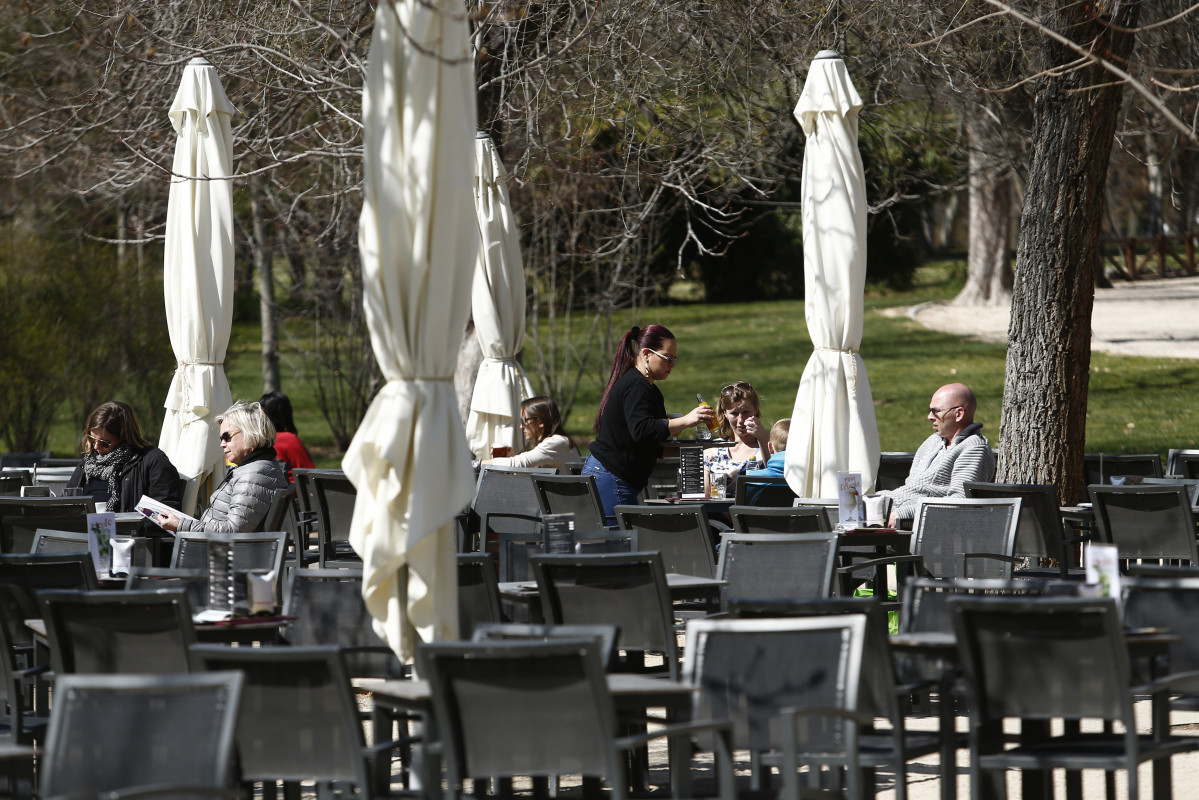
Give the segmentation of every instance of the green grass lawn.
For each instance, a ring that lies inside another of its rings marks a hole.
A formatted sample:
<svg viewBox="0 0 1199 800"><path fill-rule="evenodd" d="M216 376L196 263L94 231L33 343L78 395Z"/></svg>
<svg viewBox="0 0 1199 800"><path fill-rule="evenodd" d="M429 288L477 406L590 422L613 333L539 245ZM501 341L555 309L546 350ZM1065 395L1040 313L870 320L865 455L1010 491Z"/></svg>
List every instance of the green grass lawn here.
<svg viewBox="0 0 1199 800"><path fill-rule="evenodd" d="M978 417L993 442L997 442L1003 387L1006 347L930 331L904 316L886 316L887 309L952 298L961 287L964 266L953 261L934 263L919 270L912 290L900 293L868 288L862 352L872 392L883 450L914 450L930 431L925 415L931 393L940 385L957 380L971 385L979 397ZM680 360L670 379L660 384L670 411L684 412L694 406L697 391L713 402L724 384L740 380L752 382L762 399L764 419L769 422L792 414L798 382L812 349L807 333L802 300L746 304L679 304L616 316L615 330L656 322L668 326L677 335ZM1192 401L1199 381L1199 360L1141 358L1096 354L1092 357L1087 446L1090 452L1166 452L1170 447L1199 447L1199 405ZM283 390L291 396L300 433L319 466L337 466L341 460L316 403L312 373L302 355L283 344ZM261 393L260 341L257 325L238 325L234 329L225 367L235 398L257 398ZM611 358L608 352L584 377L577 402L567 420L568 434L587 439ZM56 454L74 452L78 434L65 419L56 426L50 443ZM164 397L170 378L164 377Z"/></svg>

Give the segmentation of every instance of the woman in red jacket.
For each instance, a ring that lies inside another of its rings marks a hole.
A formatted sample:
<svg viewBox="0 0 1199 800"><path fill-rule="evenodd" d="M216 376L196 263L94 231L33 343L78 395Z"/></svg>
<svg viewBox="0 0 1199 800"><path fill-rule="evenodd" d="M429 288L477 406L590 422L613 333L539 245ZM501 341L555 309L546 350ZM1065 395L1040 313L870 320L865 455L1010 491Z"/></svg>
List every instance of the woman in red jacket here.
<svg viewBox="0 0 1199 800"><path fill-rule="evenodd" d="M259 401L262 408L276 429L276 436L274 444L278 459L284 466L288 480L294 483L292 468L313 468L314 464L307 450L299 439L293 418L292 407L288 398L284 393L276 391L263 394Z"/></svg>

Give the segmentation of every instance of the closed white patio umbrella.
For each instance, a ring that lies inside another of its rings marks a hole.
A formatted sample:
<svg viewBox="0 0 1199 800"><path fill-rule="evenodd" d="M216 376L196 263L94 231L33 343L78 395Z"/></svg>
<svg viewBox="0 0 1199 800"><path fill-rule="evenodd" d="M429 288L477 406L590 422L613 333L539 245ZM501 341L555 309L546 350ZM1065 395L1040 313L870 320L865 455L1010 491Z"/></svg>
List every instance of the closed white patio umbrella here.
<svg viewBox="0 0 1199 800"><path fill-rule="evenodd" d="M789 486L801 497L837 497L837 471L860 472L864 492L873 489L880 453L876 420L868 378L859 350L864 317L863 298L866 269L866 225L867 205L862 161L858 147L858 114L863 104L838 53L827 49L815 57L794 113L806 136L802 181L803 246L805 277L805 314L814 349L802 375L795 402L786 453L785 472Z"/></svg>
<svg viewBox="0 0 1199 800"><path fill-rule="evenodd" d="M534 394L523 368L516 360L523 346L525 331L525 278L517 228L510 206L506 184L506 173L492 140L482 131L475 138L475 202L480 241L472 297L473 314L478 338L484 357L477 376L466 426L470 448L480 458L488 458L492 444L505 444L518 454L523 443L518 420L521 402Z"/></svg>
<svg viewBox="0 0 1199 800"><path fill-rule="evenodd" d="M231 118L235 110L223 89L216 70L205 58L193 58L186 67L168 116L178 136L169 191L165 237L164 288L167 323L177 367L165 401L166 412L159 445L183 476L220 475L224 461L213 419L231 404L232 397L223 366L230 335L233 306L233 241L232 160Z"/></svg>
<svg viewBox="0 0 1199 800"><path fill-rule="evenodd" d="M473 220L471 141L475 131L475 100L466 11L462 0L384 0L378 5L363 98L364 199L359 236L366 316L375 355L386 381L373 401L344 458L342 467L358 491L349 542L364 561L363 595L378 632L402 660L412 660L417 642L457 638L457 596L454 517L472 497L474 481L452 379L468 312L478 239Z"/></svg>

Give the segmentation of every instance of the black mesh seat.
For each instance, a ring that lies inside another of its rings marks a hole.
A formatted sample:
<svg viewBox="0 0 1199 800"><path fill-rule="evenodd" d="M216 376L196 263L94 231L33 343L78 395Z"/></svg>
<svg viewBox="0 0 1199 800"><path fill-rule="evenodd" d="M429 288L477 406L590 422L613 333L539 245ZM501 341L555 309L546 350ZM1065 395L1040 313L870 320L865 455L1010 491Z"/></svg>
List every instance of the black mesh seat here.
<svg viewBox="0 0 1199 800"><path fill-rule="evenodd" d="M1085 453L1084 458L1084 480L1086 484L1110 484L1113 476L1135 476L1161 478L1163 474L1161 455L1157 453L1129 454Z"/></svg>
<svg viewBox="0 0 1199 800"><path fill-rule="evenodd" d="M198 670L241 672L245 677L235 737L241 780L273 784L279 781L293 783L310 780L325 784L336 781L351 782L365 797L370 795L363 734L349 677L337 647L282 647L232 648L219 645L196 645L191 652Z"/></svg>
<svg viewBox="0 0 1199 800"><path fill-rule="evenodd" d="M530 475L556 475L554 468L520 468L483 465L479 473L475 495L467 512L464 527L467 540L459 544L460 551L489 549L495 540L495 534L506 531L514 533L533 533L540 530L540 508ZM484 534L474 546L469 540L480 535L481 530Z"/></svg>
<svg viewBox="0 0 1199 800"><path fill-rule="evenodd" d="M86 514L95 512L95 503L91 497L20 497L0 496L0 553L29 553L32 548L33 539L38 528L52 528L82 532L86 532Z"/></svg>
<svg viewBox="0 0 1199 800"><path fill-rule="evenodd" d="M288 545L288 534L283 532L244 533L224 534L194 531L176 533L170 564L171 569L192 570L207 570L209 566L208 555L210 542L230 543L233 555L232 568L235 573L250 571L265 571L274 575L275 595L278 600L282 583L282 567Z"/></svg>
<svg viewBox="0 0 1199 800"><path fill-rule="evenodd" d="M89 541L87 532L66 531L41 528L36 531L31 550L33 554L89 553Z"/></svg>
<svg viewBox="0 0 1199 800"><path fill-rule="evenodd" d="M726 608L731 599L758 599L769 600L826 598L832 595L837 560L838 536L832 533L796 534L730 534L722 534L720 560L716 577L728 583L721 587L722 607Z"/></svg>
<svg viewBox="0 0 1199 800"><path fill-rule="evenodd" d="M1185 564L1199 564L1199 556L1196 551L1195 526L1187 487L1183 485L1147 485L1125 486L1091 485L1088 490L1093 505L1099 537L1102 541L1117 546L1120 560L1162 563L1171 562Z"/></svg>
<svg viewBox="0 0 1199 800"><path fill-rule="evenodd" d="M606 527L602 506L593 475L531 475L530 479L533 485L540 510L543 514L574 514L577 530L598 530Z"/></svg>
<svg viewBox="0 0 1199 800"><path fill-rule="evenodd" d="M557 639L578 639L593 640L597 642L600 655L606 669L616 661L619 630L615 625L568 625L501 623L480 623L475 628L471 642L536 641L548 642Z"/></svg>
<svg viewBox="0 0 1199 800"><path fill-rule="evenodd" d="M730 513L733 531L740 533L815 533L832 531L827 511L824 507L802 506L780 507L739 506L735 505L730 508Z"/></svg>
<svg viewBox="0 0 1199 800"><path fill-rule="evenodd" d="M1140 576L1126 577L1121 580L1123 599L1122 609L1126 628L1154 628L1167 630L1174 640L1169 645L1169 668L1171 673L1199 673L1199 630L1194 623L1199 617L1199 573L1193 567L1177 572L1186 574L1169 575L1170 568L1163 568L1152 577ZM1176 694L1171 702L1173 708L1188 710L1199 710L1199 679L1175 687Z"/></svg>
<svg viewBox="0 0 1199 800"><path fill-rule="evenodd" d="M797 497L788 484L783 476L752 476L742 475L737 478L735 490L735 505L742 506L781 507L792 507Z"/></svg>
<svg viewBox="0 0 1199 800"><path fill-rule="evenodd" d="M295 617L287 622L282 636L292 646L335 645L341 648L345 664L352 678L393 678L403 676L403 668L395 654L376 633L362 597L362 571L349 568L339 569L301 569L292 571L285 596L284 616Z"/></svg>
<svg viewBox="0 0 1199 800"><path fill-rule="evenodd" d="M140 567L134 566L126 579L125 589L141 591L149 590L154 591L165 589L181 589L186 592L192 613L195 614L209 607L209 571L205 569L178 569L151 567Z"/></svg>
<svg viewBox="0 0 1199 800"><path fill-rule="evenodd" d="M1049 558L1057 561L1059 576L1066 577L1069 573L1069 569L1075 562L1072 551L1073 541L1067 541L1065 530L1060 514L1056 487L1051 484L1000 484L985 482L966 482L963 487L967 498L1021 498L1021 506L1014 553L1017 557L1027 557L1036 559Z"/></svg>
<svg viewBox="0 0 1199 800"><path fill-rule="evenodd" d="M16 555L0 554L0 601L12 619L42 619L42 610L36 598L36 591L47 589L97 590L98 582L90 554L83 553L41 555L27 554ZM31 650L33 643L32 633L22 625L13 630L13 644Z"/></svg>
<svg viewBox="0 0 1199 800"><path fill-rule="evenodd" d="M678 657L670 594L660 556L657 552L635 552L626 554L571 555L534 555L530 559L537 580L545 621L556 624L615 625L620 631L619 648L630 655L625 668L645 670L643 653L654 653L663 655L663 668L673 679L678 677Z"/></svg>
<svg viewBox="0 0 1199 800"><path fill-rule="evenodd" d="M349 544L349 536L356 498L356 488L341 470L308 470L307 477L316 499L319 567L339 564L358 565L362 560Z"/></svg>
<svg viewBox="0 0 1199 800"><path fill-rule="evenodd" d="M712 578L716 572L714 535L705 510L699 507L659 505L645 506L618 505L614 508L619 528L637 531L637 548L641 551L657 551L661 553L665 572Z"/></svg>
<svg viewBox="0 0 1199 800"><path fill-rule="evenodd" d="M880 461L876 475L875 491L879 491L895 489L905 485L907 479L910 474L915 455L915 451L891 451L880 453Z"/></svg>
<svg viewBox="0 0 1199 800"><path fill-rule="evenodd" d="M1128 650L1116 600L970 597L950 600L960 664L971 695L970 724L971 782L976 798L994 770L996 782L1002 780L1001 770L1043 771L1052 769L1126 771L1130 800L1137 798L1137 765L1199 748L1199 739L1172 737L1167 727L1140 736L1133 710L1136 694L1160 695L1171 690L1167 679L1150 686L1132 687ZM1001 724L1008 719L1020 720L1023 732L1020 744L1005 749ZM1080 732L1078 724L1083 718L1121 725L1121 733ZM1154 797L1170 797L1170 787L1156 768ZM1065 720L1064 728L1050 727L1050 720Z"/></svg>
<svg viewBox="0 0 1199 800"><path fill-rule="evenodd" d="M732 800L733 790L727 723L691 723L667 726L649 734L621 737L598 646L593 640L566 640L422 645L417 653L421 673L429 677L437 726L444 747L449 789L457 797L463 780L525 776L579 775L606 780L615 800L626 798L628 785L626 759L629 751L656 737L688 736L700 730L717 733L719 796ZM672 796L690 796L689 786L672 785Z"/></svg>
<svg viewBox="0 0 1199 800"><path fill-rule="evenodd" d="M220 796L216 790L230 789L226 796L237 797L232 789L233 737L242 683L241 674L227 672L202 675L63 675L56 680L54 703L40 775L39 796L91 800L108 792L135 788L156 787L175 800Z"/></svg>
<svg viewBox="0 0 1199 800"><path fill-rule="evenodd" d="M56 675L132 673L161 674L184 673L190 670L187 649L196 639L186 592L182 588L157 591L89 592L51 590L38 592L51 653L51 662Z"/></svg>

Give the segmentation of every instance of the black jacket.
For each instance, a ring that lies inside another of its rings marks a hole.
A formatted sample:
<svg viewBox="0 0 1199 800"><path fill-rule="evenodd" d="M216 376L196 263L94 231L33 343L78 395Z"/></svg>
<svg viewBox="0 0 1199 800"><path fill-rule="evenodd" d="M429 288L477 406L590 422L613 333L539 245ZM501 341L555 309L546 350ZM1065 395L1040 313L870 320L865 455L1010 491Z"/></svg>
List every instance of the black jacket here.
<svg viewBox="0 0 1199 800"><path fill-rule="evenodd" d="M123 469L118 482L120 498L119 507L114 507L110 497L108 511L131 512L143 494L178 510L182 501L182 482L177 470L163 451L152 445L134 453ZM67 488L83 486L85 482L82 464L79 465L66 484Z"/></svg>
<svg viewBox="0 0 1199 800"><path fill-rule="evenodd" d="M670 436L663 395L660 390L632 368L619 378L613 386L601 417L596 439L591 446L591 453L609 471L636 489L644 488L661 452L661 443Z"/></svg>

